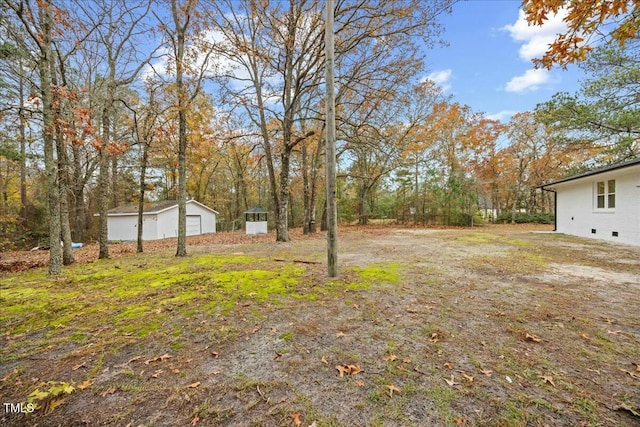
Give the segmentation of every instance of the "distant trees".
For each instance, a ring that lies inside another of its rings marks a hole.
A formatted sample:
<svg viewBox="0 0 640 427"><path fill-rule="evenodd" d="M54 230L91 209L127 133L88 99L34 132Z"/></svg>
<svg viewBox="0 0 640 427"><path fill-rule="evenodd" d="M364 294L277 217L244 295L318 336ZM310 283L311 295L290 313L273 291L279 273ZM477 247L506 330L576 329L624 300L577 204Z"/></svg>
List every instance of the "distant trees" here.
<svg viewBox="0 0 640 427"><path fill-rule="evenodd" d="M325 1L191 0L157 4L150 1L0 0L0 239L1 248L50 246L50 274L60 274L63 265L74 261L70 241L99 241L98 258L109 257L107 211L122 204L138 204L138 250L142 252L142 212L147 201L177 199L180 215L176 256L186 255L186 201L190 196L220 211L220 229L238 229L245 210L258 204L271 210L277 241L289 241L289 227L301 227L310 234L326 213L325 150ZM425 223L467 224L480 213L514 220L517 213L550 211L550 200L535 189L543 182L581 169L589 158L600 164L638 156L637 71L637 40L628 32L624 49L608 46L594 49L581 64L591 75L578 94L559 94L533 112L522 112L505 124L489 119L443 93L435 83L423 79L425 47L438 42L441 30L436 18L450 9L450 0L389 2L362 0L335 0L333 10L335 18L335 92L338 220L363 225L382 217ZM547 1L532 1L529 12L541 20L557 6ZM637 5L613 3L604 16Z"/></svg>

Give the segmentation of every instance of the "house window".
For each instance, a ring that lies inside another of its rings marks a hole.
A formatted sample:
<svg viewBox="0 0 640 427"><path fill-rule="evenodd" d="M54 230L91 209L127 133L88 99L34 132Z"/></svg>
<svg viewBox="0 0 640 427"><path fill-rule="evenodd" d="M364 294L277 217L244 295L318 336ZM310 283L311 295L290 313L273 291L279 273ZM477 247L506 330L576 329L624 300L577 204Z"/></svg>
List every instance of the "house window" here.
<svg viewBox="0 0 640 427"><path fill-rule="evenodd" d="M615 208L615 180L610 180L606 181L601 181L596 183L596 209L611 209Z"/></svg>

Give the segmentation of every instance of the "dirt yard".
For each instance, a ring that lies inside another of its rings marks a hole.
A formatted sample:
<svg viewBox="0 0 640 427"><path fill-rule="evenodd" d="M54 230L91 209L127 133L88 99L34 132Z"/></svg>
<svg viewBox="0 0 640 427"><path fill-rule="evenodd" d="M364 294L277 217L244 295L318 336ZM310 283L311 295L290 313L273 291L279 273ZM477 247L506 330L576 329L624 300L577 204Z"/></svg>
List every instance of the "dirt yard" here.
<svg viewBox="0 0 640 427"><path fill-rule="evenodd" d="M149 253L135 254L132 245L113 246L113 260L94 261L95 246L78 251L80 262L66 269L62 278L48 278L41 262L20 253L3 255L4 265L24 265L0 276L0 404L0 425L17 426L640 426L640 249L549 233L550 227L514 226L487 226L470 229L378 228L344 228L339 231L339 279L326 278L324 234L306 238L295 232L290 243L275 243L273 235L255 238L224 234L191 240L187 259L175 259L173 241L149 245Z"/></svg>

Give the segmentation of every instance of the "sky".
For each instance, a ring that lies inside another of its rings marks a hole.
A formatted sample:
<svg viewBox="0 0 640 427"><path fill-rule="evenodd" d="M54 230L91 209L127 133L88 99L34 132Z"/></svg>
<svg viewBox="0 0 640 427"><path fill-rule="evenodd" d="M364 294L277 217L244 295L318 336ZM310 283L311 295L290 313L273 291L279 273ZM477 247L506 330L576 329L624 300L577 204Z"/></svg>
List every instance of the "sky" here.
<svg viewBox="0 0 640 427"><path fill-rule="evenodd" d="M549 70L535 70L531 59L542 55L550 41L565 28L560 14L552 19L541 28L528 26L520 9L520 0L472 0L456 3L451 14L442 16L440 20L445 29L444 38L448 43L449 47L436 47L426 52L428 69L426 77L436 82L459 103L469 105L474 112L483 112L489 118L507 122L512 115L518 112L531 111L540 103L547 101L557 92L576 92L583 77L581 70L571 65L566 71L559 67Z"/></svg>

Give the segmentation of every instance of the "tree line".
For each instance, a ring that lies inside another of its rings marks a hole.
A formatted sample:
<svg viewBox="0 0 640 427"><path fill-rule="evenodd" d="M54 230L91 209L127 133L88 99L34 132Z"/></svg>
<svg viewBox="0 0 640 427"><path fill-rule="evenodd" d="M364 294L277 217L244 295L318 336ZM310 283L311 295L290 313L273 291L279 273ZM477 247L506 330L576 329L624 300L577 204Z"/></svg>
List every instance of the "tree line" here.
<svg viewBox="0 0 640 427"><path fill-rule="evenodd" d="M179 201L179 233L176 256L186 255L186 200L191 197L221 212L221 228L232 229L241 224L244 210L257 205L272 211L277 241L289 241L289 227L302 227L305 233L315 233L324 213L323 178L325 141L324 102L324 2L317 0L276 1L260 0L102 0L0 0L0 249L14 249L45 243L50 247L50 274L60 274L62 264L73 263L72 242L99 241L99 258L108 258L107 211L120 205L139 205L138 250L143 251L141 212L148 201L173 199ZM635 45L617 49L618 56L600 49L591 53L585 66L592 76L579 94L560 94L534 111L516 114L505 124L461 104L424 76L426 49L443 39L438 17L451 11L451 2L336 0L334 9L336 137L338 214L340 221L367 224L373 217L427 223L463 224L480 213L488 217L552 211L550 198L535 189L546 181L581 170L588 162L607 163L637 154L633 116L628 110L629 100L619 98L620 117L607 116L606 124L600 112L612 104L603 94L632 84ZM615 80L609 69L623 63L629 72Z"/></svg>

